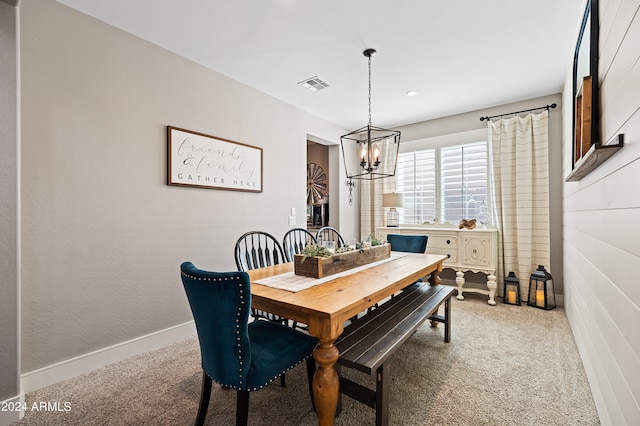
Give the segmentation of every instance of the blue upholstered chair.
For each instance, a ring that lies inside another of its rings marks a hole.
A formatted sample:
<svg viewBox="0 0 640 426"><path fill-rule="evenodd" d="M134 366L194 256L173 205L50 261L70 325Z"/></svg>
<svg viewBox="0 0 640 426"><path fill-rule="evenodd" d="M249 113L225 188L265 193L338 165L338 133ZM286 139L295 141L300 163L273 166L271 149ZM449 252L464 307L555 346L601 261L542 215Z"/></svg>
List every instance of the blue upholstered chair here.
<svg viewBox="0 0 640 426"><path fill-rule="evenodd" d="M392 234L387 234L387 241L390 245L392 251L419 253L423 253L426 251L428 236L426 235L414 235Z"/></svg>
<svg viewBox="0 0 640 426"><path fill-rule="evenodd" d="M387 234L387 241L390 245L391 251L417 253L425 253L428 240L428 235L415 235L393 234ZM422 279L417 280L422 282Z"/></svg>
<svg viewBox="0 0 640 426"><path fill-rule="evenodd" d="M283 238L283 249L288 262L293 262L295 254L300 254L307 244L317 244L317 241L314 235L306 229L302 228L293 228L286 232Z"/></svg>
<svg viewBox="0 0 640 426"><path fill-rule="evenodd" d="M247 272L227 272L219 273L200 270L190 262L181 264L181 278L194 318L200 345L203 374L202 392L196 425L204 424L212 388L212 381L237 392L236 425L247 425L249 392L261 389L306 359L310 396L312 391L311 383L315 368L312 352L317 343L315 338L283 325L270 321L254 321L249 323L251 300L250 280Z"/></svg>

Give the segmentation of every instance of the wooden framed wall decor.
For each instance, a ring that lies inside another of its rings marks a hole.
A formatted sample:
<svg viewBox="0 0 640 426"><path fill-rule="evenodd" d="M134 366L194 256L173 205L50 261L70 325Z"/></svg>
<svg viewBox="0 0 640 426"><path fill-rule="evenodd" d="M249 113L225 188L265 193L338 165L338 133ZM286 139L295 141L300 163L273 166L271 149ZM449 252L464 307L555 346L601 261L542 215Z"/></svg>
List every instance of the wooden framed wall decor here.
<svg viewBox="0 0 640 426"><path fill-rule="evenodd" d="M586 154L591 146L592 140L592 130L591 126L592 114L592 76L584 76L575 97L575 131L574 164Z"/></svg>
<svg viewBox="0 0 640 426"><path fill-rule="evenodd" d="M595 169L623 146L623 134L617 136L617 143L601 143L599 112L599 89L598 66L599 44L599 13L598 0L588 0L586 6L578 39L575 50L573 68L573 93L574 99L573 110L573 141L572 172L567 176L566 181L578 181Z"/></svg>
<svg viewBox="0 0 640 426"><path fill-rule="evenodd" d="M262 148L249 145L205 134L167 125L167 185L173 185L214 189L254 192L263 192L263 187L263 152Z"/></svg>

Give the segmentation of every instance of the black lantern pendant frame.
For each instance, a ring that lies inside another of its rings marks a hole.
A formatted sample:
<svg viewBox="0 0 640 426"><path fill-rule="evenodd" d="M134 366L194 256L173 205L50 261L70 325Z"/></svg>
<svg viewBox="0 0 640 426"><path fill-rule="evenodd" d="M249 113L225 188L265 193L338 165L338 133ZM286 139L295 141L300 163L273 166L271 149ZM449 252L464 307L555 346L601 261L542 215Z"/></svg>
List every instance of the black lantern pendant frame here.
<svg viewBox="0 0 640 426"><path fill-rule="evenodd" d="M545 269L543 265L539 265L537 270L531 273L529 284L528 299L527 304L540 309L549 310L554 309L556 306L554 289L552 276Z"/></svg>
<svg viewBox="0 0 640 426"><path fill-rule="evenodd" d="M395 176L397 168L397 164L401 132L399 131L372 126L371 120L371 57L376 54L376 49L366 49L362 54L368 58L369 81L368 92L368 124L361 128L345 135L341 136L341 145L345 166L346 175L348 179L371 180ZM350 145L346 149L353 149L350 142L354 142L359 145L358 149L360 159L358 172L350 172L349 167L355 164L349 164L348 158L350 157L345 152L345 145ZM379 170L381 163L381 155L394 155L392 171L383 172ZM380 147L387 143L393 144L392 149L388 149L381 153Z"/></svg>
<svg viewBox="0 0 640 426"><path fill-rule="evenodd" d="M509 272L508 276L504 279L503 294L503 303L508 304L514 305L521 306L521 300L520 283L514 272ZM508 296L510 291L515 291L515 300L512 304L509 300Z"/></svg>

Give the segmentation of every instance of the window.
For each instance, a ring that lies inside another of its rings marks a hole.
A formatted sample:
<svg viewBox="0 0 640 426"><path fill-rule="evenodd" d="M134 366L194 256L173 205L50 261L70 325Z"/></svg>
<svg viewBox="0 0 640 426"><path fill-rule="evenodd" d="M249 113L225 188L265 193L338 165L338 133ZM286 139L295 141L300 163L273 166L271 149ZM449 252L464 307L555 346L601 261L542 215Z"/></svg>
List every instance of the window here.
<svg viewBox="0 0 640 426"><path fill-rule="evenodd" d="M489 204L488 149L485 130L407 143L401 149L398 159L398 169L396 177L396 191L404 194L404 206L399 211L401 224L418 224L432 221L437 218L442 222L458 223L463 218L470 219L478 217L479 208L483 201Z"/></svg>
<svg viewBox="0 0 640 426"><path fill-rule="evenodd" d="M399 154L398 159L397 182L397 187L396 192L404 194L403 208L399 210L400 216L400 223L408 223L415 224L424 222L432 219L437 216L436 195L436 182L435 149L428 149L424 150Z"/></svg>

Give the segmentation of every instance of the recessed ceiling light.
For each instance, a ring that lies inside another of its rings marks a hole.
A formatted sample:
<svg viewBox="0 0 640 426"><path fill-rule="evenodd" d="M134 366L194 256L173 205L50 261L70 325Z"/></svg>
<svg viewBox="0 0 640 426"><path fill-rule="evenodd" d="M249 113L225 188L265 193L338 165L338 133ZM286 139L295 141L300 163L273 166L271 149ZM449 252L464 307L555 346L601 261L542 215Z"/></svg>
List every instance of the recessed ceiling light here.
<svg viewBox="0 0 640 426"><path fill-rule="evenodd" d="M407 96L414 96L418 94L419 93L415 90L411 90L406 93Z"/></svg>

